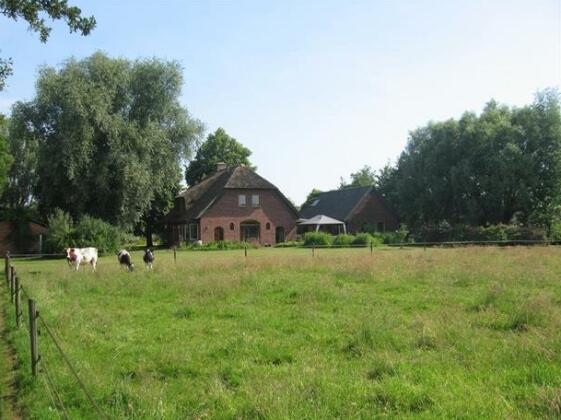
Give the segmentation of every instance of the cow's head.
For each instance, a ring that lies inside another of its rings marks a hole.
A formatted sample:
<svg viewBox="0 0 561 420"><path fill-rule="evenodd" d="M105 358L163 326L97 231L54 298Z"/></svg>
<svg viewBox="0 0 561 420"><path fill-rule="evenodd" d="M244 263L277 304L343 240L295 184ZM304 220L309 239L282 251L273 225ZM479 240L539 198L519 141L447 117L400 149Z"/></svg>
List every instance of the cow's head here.
<svg viewBox="0 0 561 420"><path fill-rule="evenodd" d="M74 248L68 248L66 249L67 257L67 261L75 261L77 258L77 256Z"/></svg>

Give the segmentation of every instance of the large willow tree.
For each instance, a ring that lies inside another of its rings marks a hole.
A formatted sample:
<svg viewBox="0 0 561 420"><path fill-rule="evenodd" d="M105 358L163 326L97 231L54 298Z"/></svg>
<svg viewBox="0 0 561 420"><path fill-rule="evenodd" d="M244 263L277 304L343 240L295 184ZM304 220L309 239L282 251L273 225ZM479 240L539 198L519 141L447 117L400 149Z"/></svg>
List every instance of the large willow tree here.
<svg viewBox="0 0 561 420"><path fill-rule="evenodd" d="M68 211L74 217L89 214L128 228L143 222L149 225L170 205L181 180L183 162L189 157L194 143L203 130L199 121L193 119L179 102L182 84L182 71L177 63L153 59L133 61L110 58L100 52L79 61L70 58L61 68L44 67L40 70L36 88L36 97L31 102L17 105L12 125L27 128L27 142L30 136L37 142L37 174L35 194L41 213L47 215L57 208Z"/></svg>

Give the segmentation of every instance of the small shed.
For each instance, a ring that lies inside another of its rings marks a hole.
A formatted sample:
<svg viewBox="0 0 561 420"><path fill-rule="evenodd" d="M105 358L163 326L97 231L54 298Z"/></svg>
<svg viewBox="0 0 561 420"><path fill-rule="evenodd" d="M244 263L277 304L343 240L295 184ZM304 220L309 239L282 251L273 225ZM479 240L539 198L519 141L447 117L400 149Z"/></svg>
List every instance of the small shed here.
<svg viewBox="0 0 561 420"><path fill-rule="evenodd" d="M14 223L7 221L0 221L0 255L5 255L8 251L13 254L16 253L39 253L43 252L43 244L48 231L47 226L41 223L33 221L27 222L27 225L14 225Z"/></svg>
<svg viewBox="0 0 561 420"><path fill-rule="evenodd" d="M334 234L346 233L346 227L344 222L325 215L320 214L313 217L309 219L300 219L298 224L299 228L299 233L303 233L311 231L325 231Z"/></svg>

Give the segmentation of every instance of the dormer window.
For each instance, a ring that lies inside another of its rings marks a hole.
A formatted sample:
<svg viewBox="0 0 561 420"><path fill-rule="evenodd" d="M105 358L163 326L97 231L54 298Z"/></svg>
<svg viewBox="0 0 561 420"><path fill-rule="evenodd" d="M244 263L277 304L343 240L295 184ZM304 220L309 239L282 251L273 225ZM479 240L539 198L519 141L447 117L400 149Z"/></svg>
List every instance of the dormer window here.
<svg viewBox="0 0 561 420"><path fill-rule="evenodd" d="M251 199L252 203L252 207L259 207L260 203L260 199L259 195L252 195Z"/></svg>
<svg viewBox="0 0 561 420"><path fill-rule="evenodd" d="M242 194L241 194L239 195L238 196L238 203L239 207L246 207L246 196Z"/></svg>

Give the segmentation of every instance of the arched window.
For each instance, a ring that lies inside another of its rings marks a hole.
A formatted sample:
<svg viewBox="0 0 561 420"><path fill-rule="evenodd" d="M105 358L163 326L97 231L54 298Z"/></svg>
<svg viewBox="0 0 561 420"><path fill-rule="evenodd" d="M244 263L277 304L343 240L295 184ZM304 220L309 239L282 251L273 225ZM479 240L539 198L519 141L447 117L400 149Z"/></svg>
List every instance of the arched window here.
<svg viewBox="0 0 561 420"><path fill-rule="evenodd" d="M266 225L266 230L270 230L271 226L269 222L267 222Z"/></svg>
<svg viewBox="0 0 561 420"><path fill-rule="evenodd" d="M214 240L217 241L223 241L224 239L224 231L222 227L216 227L214 231Z"/></svg>
<svg viewBox="0 0 561 420"><path fill-rule="evenodd" d="M235 226L233 222L231 223L230 224L230 230L233 230L231 231L235 230Z"/></svg>

